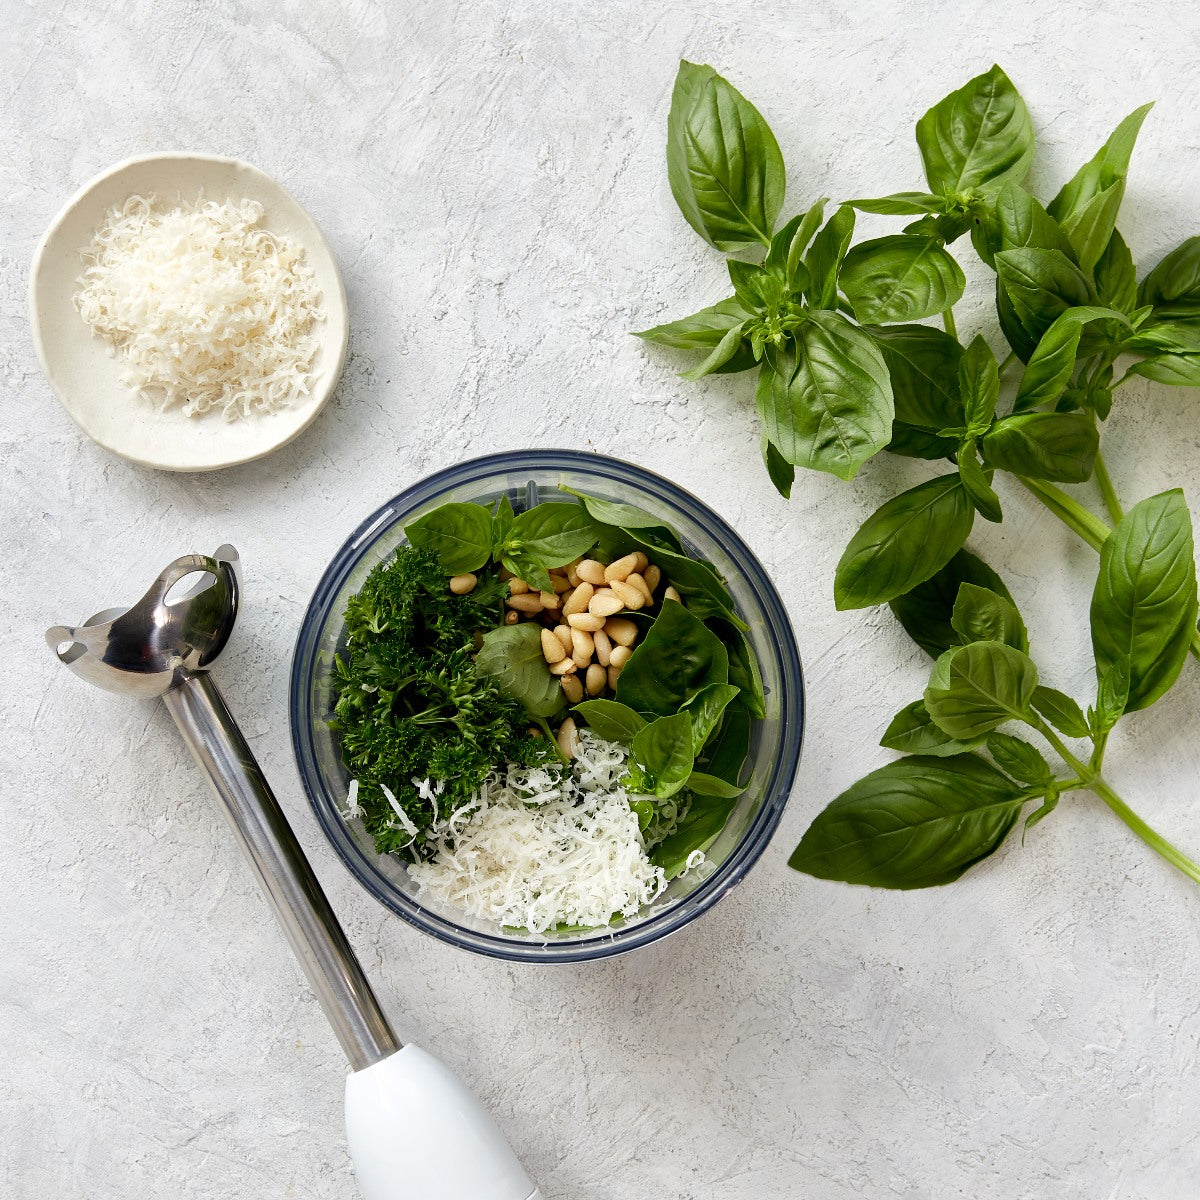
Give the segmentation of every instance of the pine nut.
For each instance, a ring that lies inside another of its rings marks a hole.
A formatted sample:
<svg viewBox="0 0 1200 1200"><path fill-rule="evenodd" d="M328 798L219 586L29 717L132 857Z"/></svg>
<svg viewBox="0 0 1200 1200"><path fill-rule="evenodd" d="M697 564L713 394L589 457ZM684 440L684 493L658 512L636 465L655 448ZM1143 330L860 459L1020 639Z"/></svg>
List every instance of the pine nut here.
<svg viewBox="0 0 1200 1200"><path fill-rule="evenodd" d="M510 595L513 596L524 594L530 591L528 583L518 578L514 577L509 580L509 587Z"/></svg>
<svg viewBox="0 0 1200 1200"><path fill-rule="evenodd" d="M612 644L604 630L597 630L593 635L594 646L596 658L599 665L606 668L609 664Z"/></svg>
<svg viewBox="0 0 1200 1200"><path fill-rule="evenodd" d="M586 688L588 695L594 697L599 695L605 688L607 681L607 672L605 668L597 663L593 663L587 667L586 676Z"/></svg>
<svg viewBox="0 0 1200 1200"><path fill-rule="evenodd" d="M510 611L504 614L504 625L513 625L519 622L520 617L520 613L516 611Z"/></svg>
<svg viewBox="0 0 1200 1200"><path fill-rule="evenodd" d="M527 735L535 739L539 739L543 737L543 734L540 728L531 725L526 728Z"/></svg>
<svg viewBox="0 0 1200 1200"><path fill-rule="evenodd" d="M593 559L584 559L579 564L577 571L580 579L595 586L602 585L605 581L605 570L604 565Z"/></svg>
<svg viewBox="0 0 1200 1200"><path fill-rule="evenodd" d="M550 674L557 676L561 676L569 674L573 674L579 669L572 658L564 656L562 660L549 666Z"/></svg>
<svg viewBox="0 0 1200 1200"><path fill-rule="evenodd" d="M577 567L573 565L566 568L566 574L568 580L572 586L578 586L582 579L578 574Z"/></svg>
<svg viewBox="0 0 1200 1200"><path fill-rule="evenodd" d="M539 597L542 608L546 610L557 610L560 606L560 601L558 596L554 591L548 592L540 592Z"/></svg>
<svg viewBox="0 0 1200 1200"><path fill-rule="evenodd" d="M565 616L586 611L595 591L594 587L590 583L582 582L571 592L569 598L565 599L561 610Z"/></svg>
<svg viewBox="0 0 1200 1200"><path fill-rule="evenodd" d="M628 575L637 569L638 563L638 553L630 553L609 564L604 570L604 582L610 584L615 581L624 581Z"/></svg>
<svg viewBox="0 0 1200 1200"><path fill-rule="evenodd" d="M645 606L646 600L642 592L635 586L619 580L612 580L609 585L610 589L621 601L624 607L634 611L639 610Z"/></svg>
<svg viewBox="0 0 1200 1200"><path fill-rule="evenodd" d="M625 582L627 586L635 587L641 593L646 605L652 605L654 602L653 594L644 577L640 574L635 572L630 575Z"/></svg>
<svg viewBox="0 0 1200 1200"><path fill-rule="evenodd" d="M560 624L554 628L553 632L560 642L563 648L564 656L571 654L573 650L570 625Z"/></svg>
<svg viewBox="0 0 1200 1200"><path fill-rule="evenodd" d="M648 567L649 561L645 553L639 550L633 553L636 560L636 564L634 570L639 573L644 573Z"/></svg>
<svg viewBox="0 0 1200 1200"><path fill-rule="evenodd" d="M660 568L654 564L648 565L643 573L644 581L652 594L657 589L661 581L662 576Z"/></svg>
<svg viewBox="0 0 1200 1200"><path fill-rule="evenodd" d="M572 586L565 574L560 571L550 571L549 576L555 593L560 595L568 591Z"/></svg>
<svg viewBox="0 0 1200 1200"><path fill-rule="evenodd" d="M543 629L541 633L541 646L544 658L548 664L553 664L561 661L566 655L563 645L552 630Z"/></svg>
<svg viewBox="0 0 1200 1200"><path fill-rule="evenodd" d="M570 614L567 619L571 628L582 630L592 633L605 627L605 618L588 612Z"/></svg>
<svg viewBox="0 0 1200 1200"><path fill-rule="evenodd" d="M574 758L578 751L579 745L576 724L573 718L568 717L559 728L556 738L560 750L565 757Z"/></svg>
<svg viewBox="0 0 1200 1200"><path fill-rule="evenodd" d="M458 595L467 595L476 587L478 580L477 575L470 573L453 576L449 581L449 588L452 593Z"/></svg>
<svg viewBox="0 0 1200 1200"><path fill-rule="evenodd" d="M668 586L665 590L664 595L664 600L672 600L678 603L682 604L682 598L679 592L672 586Z"/></svg>
<svg viewBox="0 0 1200 1200"><path fill-rule="evenodd" d="M543 610L539 593L526 593L511 596L506 602L507 607L513 610L528 614L539 613Z"/></svg>
<svg viewBox="0 0 1200 1200"><path fill-rule="evenodd" d="M594 616L605 618L612 616L621 611L625 604L621 597L611 590L603 589L594 594L588 605L588 612ZM638 598L640 602L640 592Z"/></svg>
<svg viewBox="0 0 1200 1200"><path fill-rule="evenodd" d="M586 668L592 658L594 651L594 644L592 634L584 630L576 629L571 632L573 645L572 656L577 665L581 669Z"/></svg>
<svg viewBox="0 0 1200 1200"><path fill-rule="evenodd" d="M560 685L564 694L570 703L576 704L583 700L584 688L577 674L563 675L560 679Z"/></svg>
<svg viewBox="0 0 1200 1200"><path fill-rule="evenodd" d="M638 631L637 625L632 621L625 618L615 617L609 619L604 626L604 631L612 642L620 646L628 647L632 646L637 637Z"/></svg>
<svg viewBox="0 0 1200 1200"><path fill-rule="evenodd" d="M620 668L615 666L610 665L607 671L607 680L609 688L615 692L617 688L620 674Z"/></svg>
<svg viewBox="0 0 1200 1200"><path fill-rule="evenodd" d="M632 651L628 646L620 645L613 648L610 657L610 667L615 667L619 670L628 662L632 655Z"/></svg>

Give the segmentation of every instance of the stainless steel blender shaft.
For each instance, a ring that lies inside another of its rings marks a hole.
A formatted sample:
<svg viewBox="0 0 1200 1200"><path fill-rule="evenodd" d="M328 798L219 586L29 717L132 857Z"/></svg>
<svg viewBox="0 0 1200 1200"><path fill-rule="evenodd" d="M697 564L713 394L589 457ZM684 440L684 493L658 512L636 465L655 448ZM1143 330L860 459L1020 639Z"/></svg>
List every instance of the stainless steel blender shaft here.
<svg viewBox="0 0 1200 1200"><path fill-rule="evenodd" d="M190 674L162 697L194 757L205 772L227 820L239 842L353 1069L361 1071L401 1048L350 945L259 766L209 674Z"/></svg>

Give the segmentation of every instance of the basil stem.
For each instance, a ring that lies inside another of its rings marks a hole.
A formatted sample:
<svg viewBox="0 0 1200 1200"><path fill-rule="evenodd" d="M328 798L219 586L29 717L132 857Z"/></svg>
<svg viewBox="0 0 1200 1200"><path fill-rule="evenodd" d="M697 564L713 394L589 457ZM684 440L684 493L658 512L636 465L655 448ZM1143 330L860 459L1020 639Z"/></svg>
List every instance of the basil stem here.
<svg viewBox="0 0 1200 1200"><path fill-rule="evenodd" d="M1124 510L1114 488L1101 452L1097 452L1094 462L1094 473L1107 510L1114 523L1119 523L1124 517Z"/></svg>

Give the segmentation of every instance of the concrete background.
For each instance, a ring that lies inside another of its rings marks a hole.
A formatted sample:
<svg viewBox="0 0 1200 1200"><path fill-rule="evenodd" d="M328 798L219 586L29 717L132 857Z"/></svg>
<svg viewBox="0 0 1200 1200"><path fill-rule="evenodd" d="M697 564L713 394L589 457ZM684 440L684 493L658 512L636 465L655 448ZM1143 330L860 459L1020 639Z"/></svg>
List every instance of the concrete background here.
<svg viewBox="0 0 1200 1200"><path fill-rule="evenodd" d="M70 0L52 6L4 0L0 120L0 480L6 682L0 701L0 1194L10 1198L350 1198L356 1193L342 1141L340 1054L161 708L104 697L56 667L41 643L42 629L133 594L171 556L233 539L246 561L248 606L220 679L402 1034L435 1050L486 1099L551 1200L963 1197L1185 1198L1200 1194L1197 953L1200 892L1150 854L1093 798L1080 796L951 889L898 895L823 883L788 871L785 857L816 810L889 754L875 745L888 716L921 689L926 663L884 612L834 613L832 565L861 518L925 468L880 458L852 486L806 474L787 505L761 471L749 376L686 384L680 355L643 347L626 333L724 296L723 265L676 213L662 154L670 89L678 57L713 63L749 95L772 122L789 163L789 206L920 185L911 125L930 103L999 59L1028 98L1042 149L1031 181L1046 199L1133 106L1157 98L1136 154L1123 228L1141 265L1200 229L1200 14L1171 2L754 4L296 3ZM291 644L317 575L354 523L421 474L487 450L552 444L592 448L656 467L732 520L774 574L792 613L808 675L810 720L801 775L780 834L750 878L709 916L665 944L600 965L535 969L476 959L412 932L362 893L326 847L300 795L287 735L286 692ZM165 148L242 155L282 181L314 213L341 259L352 310L352 351L338 397L304 438L262 463L185 478L133 468L89 443L62 412L38 371L28 335L24 289L35 239L77 185L118 158ZM1004 572L1023 606L1047 680L1085 695L1091 683L1085 615L1096 559L1008 486L1005 525L980 527L971 542ZM1196 738L1200 673L1193 663L1167 701L1123 725L1110 751L1112 781L1169 837L1200 850ZM1131 500L1178 483L1200 502L1199 393L1146 386L1121 394L1105 443L1118 488ZM977 290L960 311L960 333L994 332Z"/></svg>

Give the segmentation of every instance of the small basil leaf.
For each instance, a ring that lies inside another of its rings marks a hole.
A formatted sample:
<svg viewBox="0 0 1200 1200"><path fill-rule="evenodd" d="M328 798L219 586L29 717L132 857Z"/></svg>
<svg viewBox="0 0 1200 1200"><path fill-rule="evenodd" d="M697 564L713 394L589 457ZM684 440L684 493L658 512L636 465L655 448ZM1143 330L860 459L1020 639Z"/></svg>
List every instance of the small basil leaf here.
<svg viewBox="0 0 1200 1200"><path fill-rule="evenodd" d="M1096 264L1093 273L1098 297L1102 304L1132 314L1138 302L1136 272L1131 253L1118 230L1114 228L1107 245Z"/></svg>
<svg viewBox="0 0 1200 1200"><path fill-rule="evenodd" d="M995 215L998 228L999 249L1010 250L1027 248L1058 251L1070 260L1075 262L1075 252L1067 235L1036 199L1017 184L1009 183L1000 191L995 204Z"/></svg>
<svg viewBox="0 0 1200 1200"><path fill-rule="evenodd" d="M766 716L764 688L760 670L755 653L744 631L732 623L728 616L710 616L705 618L706 626L715 633L726 646L729 656L729 683L737 687L741 693L737 701L755 717L760 719Z"/></svg>
<svg viewBox="0 0 1200 1200"><path fill-rule="evenodd" d="M734 786L740 785L742 771L748 756L751 719L750 712L739 702L734 702L728 707L717 735L710 740L702 755L697 757L696 768L701 771Z"/></svg>
<svg viewBox="0 0 1200 1200"><path fill-rule="evenodd" d="M865 607L894 599L929 578L944 566L965 541L973 524L974 510L957 474L932 479L888 501L870 517L856 533L839 561L835 575L835 604L839 610Z"/></svg>
<svg viewBox="0 0 1200 1200"><path fill-rule="evenodd" d="M549 671L541 650L541 627L533 623L523 623L492 630L484 636L483 644L475 660L477 668L484 674L493 677L501 689L521 703L530 717L549 718L561 710L565 702L559 682Z"/></svg>
<svg viewBox="0 0 1200 1200"><path fill-rule="evenodd" d="M1194 315L1200 311L1200 237L1192 237L1170 252L1152 269L1143 281L1138 290L1138 304L1151 305L1163 315Z"/></svg>
<svg viewBox="0 0 1200 1200"><path fill-rule="evenodd" d="M1056 402L1068 386L1075 369L1080 339L1084 326L1096 320L1114 320L1126 326L1130 323L1123 313L1107 307L1084 306L1067 309L1057 317L1045 333L1027 363L1014 404L1014 412L1023 412Z"/></svg>
<svg viewBox="0 0 1200 1200"><path fill-rule="evenodd" d="M491 557L499 559L503 547L510 534L515 517L513 508L508 496L504 493L497 502L492 525L492 546Z"/></svg>
<svg viewBox="0 0 1200 1200"><path fill-rule="evenodd" d="M1024 833L1026 833L1047 816L1059 805L1060 793L1056 787L1051 786L1046 789L1044 802L1040 807L1026 817L1024 824Z"/></svg>
<svg viewBox="0 0 1200 1200"><path fill-rule="evenodd" d="M657 799L667 799L682 789L693 769L692 726L691 718L685 713L659 717L638 731L630 742L630 759L640 773L640 778Z"/></svg>
<svg viewBox="0 0 1200 1200"><path fill-rule="evenodd" d="M1094 737L1101 737L1113 728L1128 709L1129 705L1131 680L1129 659L1122 657L1114 661L1101 673L1098 684L1098 694L1096 706L1089 712L1089 723Z"/></svg>
<svg viewBox="0 0 1200 1200"><path fill-rule="evenodd" d="M1184 355L1200 355L1200 310L1189 319L1176 318L1165 320L1153 320L1141 326L1135 334L1126 341L1123 348L1136 353Z"/></svg>
<svg viewBox="0 0 1200 1200"><path fill-rule="evenodd" d="M641 715L626 705L607 699L590 699L577 704L573 711L582 717L590 728L601 738L628 746L634 737L648 723Z"/></svg>
<svg viewBox="0 0 1200 1200"><path fill-rule="evenodd" d="M1010 599L987 588L968 582L962 582L954 603L951 619L952 627L964 643L979 641L995 641L1004 643L1023 653L1029 653L1028 633L1020 614Z"/></svg>
<svg viewBox="0 0 1200 1200"><path fill-rule="evenodd" d="M770 478L776 489L783 498L789 499L795 478L796 470L794 465L787 462L774 444L763 434L761 441L762 457Z"/></svg>
<svg viewBox="0 0 1200 1200"><path fill-rule="evenodd" d="M981 465L977 456L976 443L973 437L960 445L956 457L961 483L977 513L993 523L1002 522L1003 514L998 496L991 485L992 472Z"/></svg>
<svg viewBox="0 0 1200 1200"><path fill-rule="evenodd" d="M447 503L405 526L405 535L414 547L435 552L443 570L452 575L474 572L486 564L492 553L492 539L493 517L486 507L472 503Z"/></svg>
<svg viewBox="0 0 1200 1200"><path fill-rule="evenodd" d="M942 205L941 197L921 192L902 192L875 199L853 199L845 202L847 206L862 212L881 215L917 215L926 213L935 214L941 211Z"/></svg>
<svg viewBox="0 0 1200 1200"><path fill-rule="evenodd" d="M804 266L803 254L821 224L827 198L821 198L813 204L807 212L792 219L773 237L763 268L774 273L787 285L787 291L794 293L801 291L808 282L808 273Z"/></svg>
<svg viewBox="0 0 1200 1200"><path fill-rule="evenodd" d="M852 208L842 204L816 236L805 257L809 278L807 297L810 306L815 309L835 309L837 305L837 283L839 270L849 247L855 224L855 214Z"/></svg>
<svg viewBox="0 0 1200 1200"><path fill-rule="evenodd" d="M1138 362L1130 368L1130 372L1161 383L1176 386L1200 386L1200 354L1184 355L1164 354Z"/></svg>
<svg viewBox="0 0 1200 1200"><path fill-rule="evenodd" d="M734 785L716 777L694 770L689 776L685 786L689 790L699 795L724 799L733 799L744 793L747 785Z"/></svg>
<svg viewBox="0 0 1200 1200"><path fill-rule="evenodd" d="M682 319L646 329L632 335L647 341L674 348L689 350L712 350L718 346L730 330L741 325L751 314L744 309L737 297L732 297Z"/></svg>
<svg viewBox="0 0 1200 1200"><path fill-rule="evenodd" d="M935 886L952 882L977 862L994 852L1014 828L1024 796L1014 783L976 755L966 754L944 759L919 756L901 759L872 772L839 796L816 818L789 859L789 866L817 877L867 885L902 889Z"/></svg>
<svg viewBox="0 0 1200 1200"><path fill-rule="evenodd" d="M666 546L678 553L682 551L682 543L677 533L659 517L630 504L594 496L561 484L559 489L576 497L593 521L625 531L636 531L637 535Z"/></svg>
<svg viewBox="0 0 1200 1200"><path fill-rule="evenodd" d="M1095 421L1091 413L1054 413L1034 412L1018 414L998 420L980 442L985 462L993 467L1038 479L1067 482L1083 482L1091 476L1100 441Z"/></svg>
<svg viewBox="0 0 1200 1200"><path fill-rule="evenodd" d="M747 324L743 323L733 327L726 332L719 343L715 346L702 362L695 367L680 373L680 377L692 381L696 381L728 364L738 352L741 347Z"/></svg>
<svg viewBox="0 0 1200 1200"><path fill-rule="evenodd" d="M1128 711L1137 711L1150 705L1172 687L1185 661L1197 618L1197 590L1191 518L1181 490L1172 490L1142 501L1132 508L1101 547L1099 573L1091 605L1092 640L1099 677L1121 660L1128 664L1129 680Z"/></svg>
<svg viewBox="0 0 1200 1200"><path fill-rule="evenodd" d="M553 590L553 585L545 565L535 557L514 551L502 551L500 557L501 564L505 569L537 591L542 592L549 592Z"/></svg>
<svg viewBox="0 0 1200 1200"><path fill-rule="evenodd" d="M999 373L997 360L984 338L977 334L959 361L958 382L964 415L964 422L970 432L981 433L989 426L994 416L999 394Z"/></svg>
<svg viewBox="0 0 1200 1200"><path fill-rule="evenodd" d="M1092 289L1088 279L1068 257L1056 250L1026 248L1000 251L994 258L998 279L1011 306L1012 312L1024 333L1036 344L1060 314L1070 308L1091 305Z"/></svg>
<svg viewBox="0 0 1200 1200"><path fill-rule="evenodd" d="M1061 692L1039 684L1032 694L1031 703L1034 709L1057 730L1069 737L1079 739L1089 737L1089 725L1079 705L1070 697Z"/></svg>
<svg viewBox="0 0 1200 1200"><path fill-rule="evenodd" d="M957 263L933 238L893 235L860 243L847 253L839 277L840 287L861 323L890 323L917 321L953 307L962 296L966 280Z"/></svg>
<svg viewBox="0 0 1200 1200"><path fill-rule="evenodd" d="M945 687L933 679L924 696L926 708L935 724L951 737L966 740L989 732L1007 720L1021 719L1028 710L1030 699L1038 681L1036 667L1027 655L999 642L986 641L967 644L952 652Z"/></svg>
<svg viewBox="0 0 1200 1200"><path fill-rule="evenodd" d="M1000 769L1017 780L1033 785L1048 786L1054 783L1054 775L1042 754L1031 744L1018 737L994 731L987 736L987 749Z"/></svg>
<svg viewBox="0 0 1200 1200"><path fill-rule="evenodd" d="M668 124L668 175L672 192L685 218L704 239L721 251L734 251L760 243L768 245L785 193L785 166L776 139L758 110L712 68L683 61L676 78Z"/></svg>
<svg viewBox="0 0 1200 1200"><path fill-rule="evenodd" d="M597 537L595 528L586 508L582 504L549 502L543 502L518 515L514 520L508 543L510 548L548 568L553 568L565 565L586 552L596 544Z"/></svg>
<svg viewBox="0 0 1200 1200"><path fill-rule="evenodd" d="M1006 74L995 64L989 71L975 78L931 108L917 123L916 136L925 168L926 177L932 192L961 191L971 188L995 189L1008 180L1019 182L1026 176L1033 154L1033 128L1026 106Z"/></svg>
<svg viewBox="0 0 1200 1200"><path fill-rule="evenodd" d="M962 741L951 738L933 723L922 701L916 701L900 710L890 723L880 742L883 747L911 754L922 754L943 757L969 752L976 749L983 744L983 737Z"/></svg>
<svg viewBox="0 0 1200 1200"><path fill-rule="evenodd" d="M787 463L825 471L847 480L855 475L863 463L888 444L894 408L890 380L882 356L871 339L837 312L815 310L797 331L790 379L768 366L761 371L755 398L764 433Z"/></svg>
<svg viewBox="0 0 1200 1200"><path fill-rule="evenodd" d="M722 720L726 708L740 694L740 689L733 684L713 683L702 688L684 702L681 711L689 715L691 722L694 755L698 757Z"/></svg>

